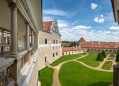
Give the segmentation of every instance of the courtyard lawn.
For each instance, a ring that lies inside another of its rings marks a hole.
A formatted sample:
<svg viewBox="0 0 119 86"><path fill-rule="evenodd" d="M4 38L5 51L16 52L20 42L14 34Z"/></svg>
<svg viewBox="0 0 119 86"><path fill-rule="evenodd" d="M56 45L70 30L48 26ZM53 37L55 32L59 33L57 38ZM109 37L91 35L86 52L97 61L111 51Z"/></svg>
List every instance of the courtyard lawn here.
<svg viewBox="0 0 119 86"><path fill-rule="evenodd" d="M59 72L59 75L58 75L61 86L108 86L113 83L113 72L107 72L101 71L90 69L77 62L71 61L72 62L68 62L62 65Z"/></svg>
<svg viewBox="0 0 119 86"><path fill-rule="evenodd" d="M52 86L53 82L53 77L54 69L50 68L45 68L47 67L44 68L39 71L39 75L38 80L41 81L41 86Z"/></svg>
<svg viewBox="0 0 119 86"><path fill-rule="evenodd" d="M88 53L79 53L81 54L77 54L71 55L63 56L58 59L52 63L52 66L56 66L62 62L74 59L82 56L82 55L86 55Z"/></svg>
<svg viewBox="0 0 119 86"><path fill-rule="evenodd" d="M108 55L109 54L106 54L106 59Z"/></svg>
<svg viewBox="0 0 119 86"><path fill-rule="evenodd" d="M110 61L106 61L103 65L101 69L103 69L110 70L112 67L112 63L114 62Z"/></svg>
<svg viewBox="0 0 119 86"><path fill-rule="evenodd" d="M99 54L93 53L89 53L89 55L80 59L77 59L77 60L82 62L92 67L98 67L99 66L99 62L102 62L100 61L95 60L97 59L97 55Z"/></svg>
<svg viewBox="0 0 119 86"><path fill-rule="evenodd" d="M110 54L109 57L110 58L114 58L115 55L114 54Z"/></svg>

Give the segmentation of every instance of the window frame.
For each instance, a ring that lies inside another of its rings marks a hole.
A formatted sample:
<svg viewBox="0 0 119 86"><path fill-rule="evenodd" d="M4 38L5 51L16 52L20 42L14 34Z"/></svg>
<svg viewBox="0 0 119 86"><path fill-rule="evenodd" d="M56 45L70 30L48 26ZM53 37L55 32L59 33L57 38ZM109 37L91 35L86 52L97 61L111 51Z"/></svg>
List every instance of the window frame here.
<svg viewBox="0 0 119 86"><path fill-rule="evenodd" d="M45 39L47 39L47 45L48 43L48 38L45 37L44 40L44 45L45 43Z"/></svg>

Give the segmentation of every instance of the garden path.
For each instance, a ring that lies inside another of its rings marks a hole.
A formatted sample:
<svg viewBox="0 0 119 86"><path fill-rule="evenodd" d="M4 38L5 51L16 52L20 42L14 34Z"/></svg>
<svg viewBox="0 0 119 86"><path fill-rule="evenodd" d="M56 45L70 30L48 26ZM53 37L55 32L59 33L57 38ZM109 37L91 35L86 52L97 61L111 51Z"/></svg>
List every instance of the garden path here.
<svg viewBox="0 0 119 86"><path fill-rule="evenodd" d="M88 55L88 53L85 55L81 55L83 56L75 59L74 59L66 61L63 62L56 66L49 66L54 69L53 79L53 83L52 86L61 86L61 84L60 84L58 76L60 68L63 64L67 62L74 61L78 62L87 67L91 69L102 71L111 72L113 72L113 68L112 66L111 70L107 70L101 69L101 68L105 62L106 61L109 61L105 59L107 58L103 59L105 60L97 67L92 67L80 61L75 60L78 59L79 59L84 57ZM113 65L111 66L115 65L115 60L113 60ZM106 56L109 57L109 56L110 55ZM111 60L110 59L110 61L111 61Z"/></svg>

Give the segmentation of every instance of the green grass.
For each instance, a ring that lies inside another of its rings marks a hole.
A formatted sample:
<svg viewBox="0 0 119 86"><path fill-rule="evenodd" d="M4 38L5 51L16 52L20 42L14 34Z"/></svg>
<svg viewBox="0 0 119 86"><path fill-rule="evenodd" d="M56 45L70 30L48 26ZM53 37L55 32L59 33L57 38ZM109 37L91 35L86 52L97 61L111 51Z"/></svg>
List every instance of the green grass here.
<svg viewBox="0 0 119 86"><path fill-rule="evenodd" d="M106 54L106 59L108 55L109 54Z"/></svg>
<svg viewBox="0 0 119 86"><path fill-rule="evenodd" d="M63 56L58 59L52 63L52 66L56 66L62 62L73 59L80 57L83 55L86 55L88 53L79 53L81 54L77 54L71 55Z"/></svg>
<svg viewBox="0 0 119 86"><path fill-rule="evenodd" d="M109 57L110 58L114 58L115 55L114 54L110 54Z"/></svg>
<svg viewBox="0 0 119 86"><path fill-rule="evenodd" d="M106 61L101 68L102 69L110 70L112 67L112 63L114 62L110 61ZM106 62L111 62L109 67L107 68L105 68Z"/></svg>
<svg viewBox="0 0 119 86"><path fill-rule="evenodd" d="M116 62L117 65L119 65L119 62Z"/></svg>
<svg viewBox="0 0 119 86"><path fill-rule="evenodd" d="M102 62L100 61L95 60L97 59L97 55L99 54L93 53L89 53L89 55L80 59L77 60L80 61L92 67L98 67L99 66L99 62Z"/></svg>
<svg viewBox="0 0 119 86"><path fill-rule="evenodd" d="M113 73L111 72L107 72L95 70L88 68L77 62L71 61L72 62L68 62L62 65L59 72L59 79L61 86L108 86L113 83Z"/></svg>
<svg viewBox="0 0 119 86"><path fill-rule="evenodd" d="M53 77L54 69L50 68L45 68L47 67L44 68L39 71L39 75L38 80L41 81L41 86L52 86L53 82Z"/></svg>

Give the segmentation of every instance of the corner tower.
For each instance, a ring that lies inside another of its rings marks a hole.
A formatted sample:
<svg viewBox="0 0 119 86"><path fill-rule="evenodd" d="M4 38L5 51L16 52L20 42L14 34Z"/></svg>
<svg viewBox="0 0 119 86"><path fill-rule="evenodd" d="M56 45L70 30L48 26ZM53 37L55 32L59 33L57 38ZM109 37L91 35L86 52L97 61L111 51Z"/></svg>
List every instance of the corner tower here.
<svg viewBox="0 0 119 86"><path fill-rule="evenodd" d="M77 42L79 42L79 46L80 46L84 43L86 42L82 36L79 41Z"/></svg>

